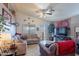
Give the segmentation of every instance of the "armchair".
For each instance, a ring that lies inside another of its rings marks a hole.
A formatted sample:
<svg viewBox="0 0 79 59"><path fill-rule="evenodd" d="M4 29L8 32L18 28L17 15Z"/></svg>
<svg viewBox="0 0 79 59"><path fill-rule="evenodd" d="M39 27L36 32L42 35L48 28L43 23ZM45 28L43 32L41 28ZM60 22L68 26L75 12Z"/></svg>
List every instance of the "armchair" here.
<svg viewBox="0 0 79 59"><path fill-rule="evenodd" d="M46 47L46 45L40 44L39 43L40 51L40 55L45 56L68 56L69 55L70 56L75 55L75 46L76 48L75 43L73 40L66 40L62 41L52 43L49 47Z"/></svg>
<svg viewBox="0 0 79 59"><path fill-rule="evenodd" d="M40 55L43 56L55 56L56 55L56 51L57 47L56 49L56 44L51 44L51 46L47 47L45 45L39 44L40 50Z"/></svg>

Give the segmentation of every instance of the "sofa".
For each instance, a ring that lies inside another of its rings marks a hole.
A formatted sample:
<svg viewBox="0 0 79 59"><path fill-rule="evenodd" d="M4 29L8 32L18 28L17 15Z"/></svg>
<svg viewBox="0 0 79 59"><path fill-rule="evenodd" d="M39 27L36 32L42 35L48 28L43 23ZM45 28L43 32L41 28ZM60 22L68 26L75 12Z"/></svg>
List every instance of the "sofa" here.
<svg viewBox="0 0 79 59"><path fill-rule="evenodd" d="M75 54L75 47L76 49L75 42L72 40L66 40L62 41L56 42L50 45L51 46L47 46L40 44L39 43L40 51L40 55L43 56L74 56Z"/></svg>
<svg viewBox="0 0 79 59"><path fill-rule="evenodd" d="M5 56L10 55L25 55L26 54L26 50L27 44L19 40L0 40L0 55L7 55Z"/></svg>
<svg viewBox="0 0 79 59"><path fill-rule="evenodd" d="M21 38L22 39L27 40L27 44L29 45L30 44L35 44L39 43L40 38L36 35L38 34L33 34L29 35L27 34L23 34Z"/></svg>
<svg viewBox="0 0 79 59"><path fill-rule="evenodd" d="M16 52L16 56L25 55L26 55L26 44L24 43L17 43L15 44L17 48L15 52Z"/></svg>

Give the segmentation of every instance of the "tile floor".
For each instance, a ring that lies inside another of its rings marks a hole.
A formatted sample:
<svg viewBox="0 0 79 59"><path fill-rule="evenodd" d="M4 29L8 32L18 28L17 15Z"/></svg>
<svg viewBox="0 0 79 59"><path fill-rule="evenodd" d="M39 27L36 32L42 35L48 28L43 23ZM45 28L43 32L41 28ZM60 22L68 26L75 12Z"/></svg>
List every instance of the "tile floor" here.
<svg viewBox="0 0 79 59"><path fill-rule="evenodd" d="M27 45L27 52L26 56L39 56L40 55L39 48L38 44L35 44L31 45Z"/></svg>
<svg viewBox="0 0 79 59"><path fill-rule="evenodd" d="M34 44L32 45L27 45L27 52L26 56L40 56L39 48L38 44ZM75 56L79 56L79 54L75 54Z"/></svg>

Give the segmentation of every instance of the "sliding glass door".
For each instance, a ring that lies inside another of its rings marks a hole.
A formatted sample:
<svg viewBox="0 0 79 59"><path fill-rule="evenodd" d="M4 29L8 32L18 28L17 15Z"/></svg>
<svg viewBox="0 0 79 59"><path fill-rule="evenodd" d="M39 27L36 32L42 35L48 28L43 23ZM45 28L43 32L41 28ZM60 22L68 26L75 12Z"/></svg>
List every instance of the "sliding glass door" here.
<svg viewBox="0 0 79 59"><path fill-rule="evenodd" d="M35 25L31 25L23 24L23 30L22 30L24 34L26 34L31 35L36 34L36 29Z"/></svg>

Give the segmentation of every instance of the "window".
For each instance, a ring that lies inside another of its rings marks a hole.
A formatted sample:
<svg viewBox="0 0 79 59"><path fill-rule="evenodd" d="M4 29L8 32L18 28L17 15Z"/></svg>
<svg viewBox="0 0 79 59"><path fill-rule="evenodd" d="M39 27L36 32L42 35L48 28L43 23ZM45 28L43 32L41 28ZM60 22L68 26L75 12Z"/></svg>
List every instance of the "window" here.
<svg viewBox="0 0 79 59"><path fill-rule="evenodd" d="M29 25L25 24L24 26L23 24L23 33L33 35L31 34L36 34L36 29L35 25Z"/></svg>

